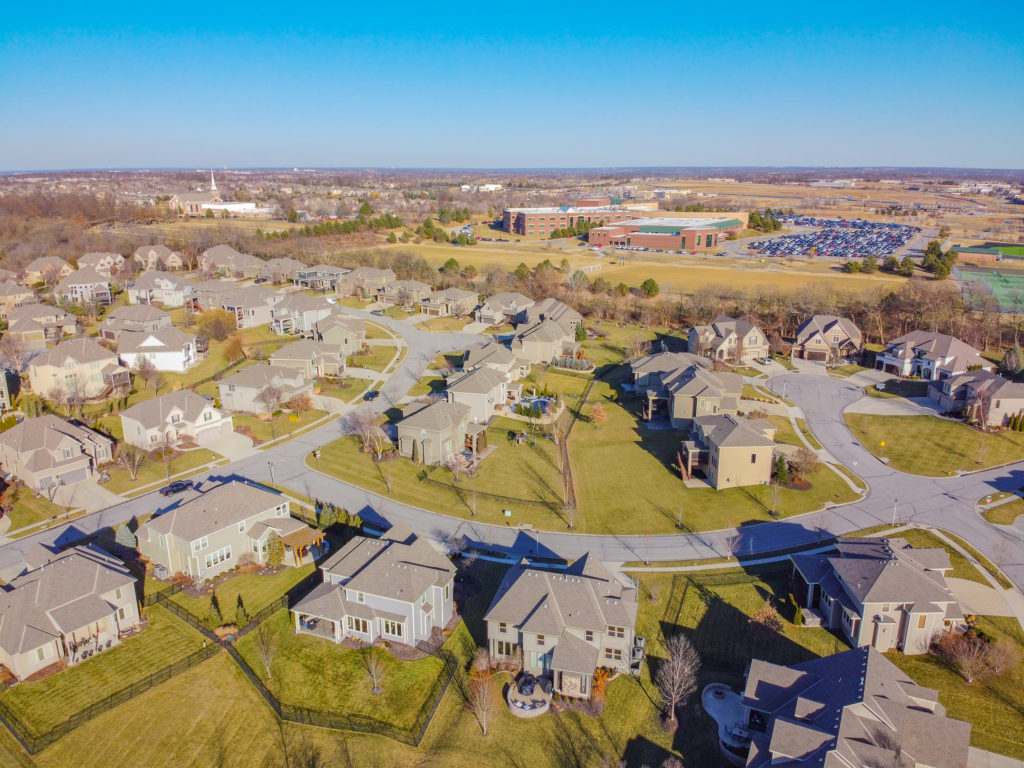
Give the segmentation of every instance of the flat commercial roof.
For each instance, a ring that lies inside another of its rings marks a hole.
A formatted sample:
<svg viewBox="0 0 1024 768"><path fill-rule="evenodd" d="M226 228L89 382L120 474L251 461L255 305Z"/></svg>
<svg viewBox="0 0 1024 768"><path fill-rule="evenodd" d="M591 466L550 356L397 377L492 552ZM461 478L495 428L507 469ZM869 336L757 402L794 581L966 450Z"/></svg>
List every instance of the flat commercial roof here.
<svg viewBox="0 0 1024 768"><path fill-rule="evenodd" d="M583 213L606 212L620 212L628 210L620 206L602 206L586 207L562 206L560 207L522 208L513 208L505 209L511 212L518 213L553 214L564 213Z"/></svg>
<svg viewBox="0 0 1024 768"><path fill-rule="evenodd" d="M651 218L639 218L618 224L617 226L646 227L659 227L683 230L718 228L725 226L737 225L742 223L740 220L730 217L685 218L681 217L653 217Z"/></svg>

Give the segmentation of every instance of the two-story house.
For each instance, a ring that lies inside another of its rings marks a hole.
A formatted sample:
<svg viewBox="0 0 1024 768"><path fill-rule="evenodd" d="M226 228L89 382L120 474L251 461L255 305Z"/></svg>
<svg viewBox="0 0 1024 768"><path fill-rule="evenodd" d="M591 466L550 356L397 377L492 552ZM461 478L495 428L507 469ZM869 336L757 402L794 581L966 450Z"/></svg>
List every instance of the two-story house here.
<svg viewBox="0 0 1024 768"><path fill-rule="evenodd" d="M700 471L715 489L767 484L771 478L776 429L767 421L746 419L726 414L694 417L690 439L683 442L682 458L684 475L688 477L696 470Z"/></svg>
<svg viewBox="0 0 1024 768"><path fill-rule="evenodd" d="M108 278L118 274L122 271L125 261L124 257L117 253L107 252L89 252L78 258L78 266L80 270L87 267L91 268L99 274Z"/></svg>
<svg viewBox="0 0 1024 768"><path fill-rule="evenodd" d="M101 434L75 423L67 422L51 414L26 419L0 434L0 463L5 471L19 478L33 491L42 492L60 485L69 485L87 480L93 476L97 467L113 461L113 441Z"/></svg>
<svg viewBox="0 0 1024 768"><path fill-rule="evenodd" d="M204 445L231 434L233 427L232 417L215 408L212 401L190 390L184 389L137 403L121 413L122 432L125 442L150 451L163 446L173 446L184 440Z"/></svg>
<svg viewBox="0 0 1024 768"><path fill-rule="evenodd" d="M479 297L476 292L453 287L432 293L420 300L420 312L431 317L445 317L450 316L458 318L471 316L478 303Z"/></svg>
<svg viewBox="0 0 1024 768"><path fill-rule="evenodd" d="M136 534L140 554L168 575L182 573L194 579L211 579L246 562L263 563L268 561L268 541L273 534L280 538L285 550L284 565L297 566L323 555L325 542L323 534L290 517L290 502L288 497L249 484L233 481L215 487L143 523Z"/></svg>
<svg viewBox="0 0 1024 768"><path fill-rule="evenodd" d="M137 632L141 624L135 579L121 561L95 547L79 546L60 552L54 552L40 546L32 554L29 570L13 579L0 594L0 663L19 681L54 665L71 666L83 662L94 655L115 647L126 637Z"/></svg>
<svg viewBox="0 0 1024 768"><path fill-rule="evenodd" d="M428 465L443 464L455 455L469 448L474 454L486 446L486 425L472 422L470 405L444 400L431 403L415 402L403 409L403 418L397 423L397 441L400 455Z"/></svg>
<svg viewBox="0 0 1024 768"><path fill-rule="evenodd" d="M320 264L297 269L293 281L297 286L318 291L334 292L338 282L349 270L335 265Z"/></svg>
<svg viewBox="0 0 1024 768"><path fill-rule="evenodd" d="M345 358L340 345L334 345L308 339L304 339L284 345L271 355L269 362L273 366L301 371L309 379L323 376L336 377L343 375L345 371Z"/></svg>
<svg viewBox="0 0 1024 768"><path fill-rule="evenodd" d="M927 380L942 379L972 370L992 370L992 364L983 358L978 350L957 338L936 332L915 330L890 342L886 349L876 355L875 368L900 377L911 376Z"/></svg>
<svg viewBox="0 0 1024 768"><path fill-rule="evenodd" d="M523 322L533 324L545 321L555 321L574 332L583 322L582 314L557 299L548 297L525 308L525 318Z"/></svg>
<svg viewBox="0 0 1024 768"><path fill-rule="evenodd" d="M359 319L345 316L335 313L328 316L316 322L310 335L313 340L341 347L343 356L347 357L363 347L366 337L366 321Z"/></svg>
<svg viewBox="0 0 1024 768"><path fill-rule="evenodd" d="M290 257L272 258L264 262L258 273L258 280L279 284L286 282L292 282L300 270L306 269L306 265Z"/></svg>
<svg viewBox="0 0 1024 768"><path fill-rule="evenodd" d="M296 632L321 636L339 643L346 638L369 644L381 639L413 646L430 639L446 627L453 618L453 583L456 569L447 557L439 552L428 542L415 536L402 524L391 527L380 539L356 536L320 565L324 581L292 608Z"/></svg>
<svg viewBox="0 0 1024 768"><path fill-rule="evenodd" d="M199 266L202 271L209 274L219 274L235 278L256 278L264 265L263 260L249 254L241 253L230 246L222 244L204 251L199 260Z"/></svg>
<svg viewBox="0 0 1024 768"><path fill-rule="evenodd" d="M300 370L265 364L257 364L242 369L237 373L218 382L219 398L223 408L233 411L246 412L259 415L269 413L293 398L302 395L312 396L313 382Z"/></svg>
<svg viewBox="0 0 1024 768"><path fill-rule="evenodd" d="M381 287L377 292L377 300L385 306L396 306L411 310L432 292L431 286L416 280L392 280Z"/></svg>
<svg viewBox="0 0 1024 768"><path fill-rule="evenodd" d="M154 332L172 325L172 319L169 313L158 307L147 304L119 306L109 312L97 326L99 338L106 341L117 342L123 332Z"/></svg>
<svg viewBox="0 0 1024 768"><path fill-rule="evenodd" d="M29 350L43 350L51 343L57 343L66 335L74 335L77 331L77 321L75 317L61 308L35 303L30 303L13 308L8 315L8 336L22 344Z"/></svg>
<svg viewBox="0 0 1024 768"><path fill-rule="evenodd" d="M31 288L25 287L13 282L6 282L0 282L0 320L7 321L10 314L14 310L19 307L36 301L35 293Z"/></svg>
<svg viewBox="0 0 1024 768"><path fill-rule="evenodd" d="M472 421L485 424L495 415L495 411L513 403L519 399L519 388L510 386L503 374L489 367L481 366L469 371L454 375L447 380L445 395L449 403L460 403L469 407Z"/></svg>
<svg viewBox="0 0 1024 768"><path fill-rule="evenodd" d="M161 270L179 270L184 268L184 262L179 252L174 251L162 244L144 245L137 248L134 252L133 256L139 269L148 271Z"/></svg>
<svg viewBox="0 0 1024 768"><path fill-rule="evenodd" d="M469 348L465 354L463 364L463 371L470 371L482 367L490 368L500 373L509 384L530 374L530 363L516 357L509 348L497 342L491 341L481 346Z"/></svg>
<svg viewBox="0 0 1024 768"><path fill-rule="evenodd" d="M521 660L522 668L533 675L550 675L555 691L567 696L586 698L590 696L594 675L598 668L606 668L615 673L628 673L634 654L636 621L638 609L636 586L630 579L614 576L588 552L562 572L557 572L529 566L525 561L507 571L484 617L487 631L487 649L492 658Z"/></svg>
<svg viewBox="0 0 1024 768"><path fill-rule="evenodd" d="M507 323L514 324L525 321L526 317L526 310L536 302L521 293L513 292L501 292L493 295L486 299L476 311L475 320L492 326L496 326Z"/></svg>
<svg viewBox="0 0 1024 768"><path fill-rule="evenodd" d="M194 298L196 284L189 281L183 277L163 271L144 272L128 284L129 304L160 304L170 307L178 307L183 306Z"/></svg>
<svg viewBox="0 0 1024 768"><path fill-rule="evenodd" d="M221 307L235 315L238 329L252 328L270 323L272 319L272 311L275 306L284 300L285 295L274 290L262 286L253 285L240 288L229 294L221 300Z"/></svg>
<svg viewBox="0 0 1024 768"><path fill-rule="evenodd" d="M795 340L791 350L791 357L828 363L838 363L859 354L863 346L863 335L851 319L831 315L813 315L798 328Z"/></svg>
<svg viewBox="0 0 1024 768"><path fill-rule="evenodd" d="M744 365L769 355L769 345L767 337L761 329L746 321L719 315L710 325L698 325L691 329L688 339L688 351L692 354L708 357L717 361Z"/></svg>
<svg viewBox="0 0 1024 768"><path fill-rule="evenodd" d="M854 646L870 646L882 652L898 649L907 654L925 653L936 634L962 626L964 622L963 612L945 581L945 573L951 569L948 553L940 548L915 548L902 538L838 539L835 553L790 555L793 566L793 592L799 604L805 608L805 624L819 622L824 627L841 630Z"/></svg>
<svg viewBox="0 0 1024 768"><path fill-rule="evenodd" d="M25 285L30 287L40 283L54 283L60 279L69 275L74 271L73 267L61 258L54 256L45 256L34 259L25 267L23 280Z"/></svg>
<svg viewBox="0 0 1024 768"><path fill-rule="evenodd" d="M984 370L976 370L929 382L928 397L939 405L940 411L961 415L970 421L976 421L990 427L1000 427L1007 426L1011 417L1024 411L1024 383L1012 382L996 373Z"/></svg>
<svg viewBox="0 0 1024 768"><path fill-rule="evenodd" d="M270 330L276 334L285 335L311 335L317 323L326 318L334 311L333 306L323 297L314 297L305 293L297 292L289 294L271 308Z"/></svg>
<svg viewBox="0 0 1024 768"><path fill-rule="evenodd" d="M60 280L54 290L57 296L69 302L82 304L88 302L92 302L108 306L112 300L112 295L109 278L101 274L91 267L86 267L76 271Z"/></svg>
<svg viewBox="0 0 1024 768"><path fill-rule="evenodd" d="M340 276L335 285L335 290L338 295L345 296L358 296L366 298L375 296L386 284L395 280L395 273L390 269L384 269L362 266L348 272Z"/></svg>
<svg viewBox="0 0 1024 768"><path fill-rule="evenodd" d="M667 419L674 428L688 428L697 417L724 414L734 415L738 412L743 386L742 377L737 374L711 370L700 363L691 362L692 356L686 353L661 353L633 361L631 389L644 400L643 415L646 420Z"/></svg>
<svg viewBox="0 0 1024 768"><path fill-rule="evenodd" d="M212 309L223 309L225 304L235 292L239 290L239 286L235 282L225 279L212 279L198 282L193 285L192 300L194 308L201 311L206 311Z"/></svg>
<svg viewBox="0 0 1024 768"><path fill-rule="evenodd" d="M515 336L510 345L512 353L518 358L532 364L549 364L561 357L577 357L581 346L575 339L575 332L569 323L555 320L543 320L532 324L522 324L516 328Z"/></svg>
<svg viewBox="0 0 1024 768"><path fill-rule="evenodd" d="M181 373L199 363L196 335L186 333L173 326L167 326L155 331L127 331L122 333L118 341L118 353L123 361L129 368L138 369L142 366L142 360L146 359L156 370Z"/></svg>
<svg viewBox="0 0 1024 768"><path fill-rule="evenodd" d="M91 338L65 340L32 359L29 366L29 382L33 391L47 397L56 392L87 399L101 398L118 391L128 391L130 387L130 374L127 368L121 364L118 354L105 348Z"/></svg>

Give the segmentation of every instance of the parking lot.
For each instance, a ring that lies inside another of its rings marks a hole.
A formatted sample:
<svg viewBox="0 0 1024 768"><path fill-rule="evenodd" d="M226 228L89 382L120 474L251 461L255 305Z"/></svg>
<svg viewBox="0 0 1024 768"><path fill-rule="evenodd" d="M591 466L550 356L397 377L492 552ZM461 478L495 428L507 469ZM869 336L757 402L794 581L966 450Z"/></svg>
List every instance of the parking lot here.
<svg viewBox="0 0 1024 768"><path fill-rule="evenodd" d="M816 231L785 235L775 238L750 243L749 250L762 255L772 257L800 256L813 257L861 258L870 255L884 257L895 253L906 246L921 230L917 227L893 223L870 222L863 220L827 219L802 216L786 216L781 219L788 225L803 227L815 227Z"/></svg>

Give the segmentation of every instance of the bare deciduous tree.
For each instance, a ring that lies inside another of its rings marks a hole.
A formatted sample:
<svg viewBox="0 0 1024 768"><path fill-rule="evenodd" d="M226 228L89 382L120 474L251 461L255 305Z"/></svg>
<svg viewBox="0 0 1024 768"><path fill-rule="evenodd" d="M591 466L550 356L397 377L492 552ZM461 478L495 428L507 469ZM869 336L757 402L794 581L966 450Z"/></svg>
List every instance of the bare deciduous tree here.
<svg viewBox="0 0 1024 768"><path fill-rule="evenodd" d="M148 458L147 452L143 449L127 443L122 442L118 446L118 460L127 470L132 480L136 480L141 467L144 465Z"/></svg>
<svg viewBox="0 0 1024 768"><path fill-rule="evenodd" d="M5 334L0 340L0 363L19 374L30 356L30 352L26 346L21 340L11 336L10 334Z"/></svg>
<svg viewBox="0 0 1024 768"><path fill-rule="evenodd" d="M383 692L381 686L386 673L386 666L384 656L382 651L373 646L368 646L363 652L362 657L364 669L371 686L371 693L374 695L379 695Z"/></svg>
<svg viewBox="0 0 1024 768"><path fill-rule="evenodd" d="M497 707L497 701L489 680L479 679L471 679L467 696L467 707L480 725L483 737L488 735L488 724L493 717Z"/></svg>
<svg viewBox="0 0 1024 768"><path fill-rule="evenodd" d="M1001 675L1018 662L1016 650L1004 640L988 641L971 631L961 634L954 632L944 632L933 642L932 651L952 664L969 685L978 680Z"/></svg>
<svg viewBox="0 0 1024 768"><path fill-rule="evenodd" d="M156 394L162 382L162 375L153 362L147 357L140 357L136 364L136 373Z"/></svg>
<svg viewBox="0 0 1024 768"><path fill-rule="evenodd" d="M763 637L779 633L783 630L783 622L777 610L767 597L762 606L755 613L751 615L748 624L753 632Z"/></svg>
<svg viewBox="0 0 1024 768"><path fill-rule="evenodd" d="M263 622L256 629L254 633L257 652L261 661L264 665L268 680L272 678L271 669L272 663L277 650L277 640L274 632L268 622Z"/></svg>
<svg viewBox="0 0 1024 768"><path fill-rule="evenodd" d="M655 682L659 689L666 712L671 722L676 723L676 709L686 701L696 688L697 678L701 665L699 655L687 637L681 631L668 637L665 644L669 656L659 664L655 677Z"/></svg>
<svg viewBox="0 0 1024 768"><path fill-rule="evenodd" d="M277 410L280 404L283 393L282 388L274 385L268 385L255 398L266 407L268 413L272 413Z"/></svg>
<svg viewBox="0 0 1024 768"><path fill-rule="evenodd" d="M790 465L800 477L806 477L817 468L820 463L818 455L812 450L802 447L797 449L789 460Z"/></svg>

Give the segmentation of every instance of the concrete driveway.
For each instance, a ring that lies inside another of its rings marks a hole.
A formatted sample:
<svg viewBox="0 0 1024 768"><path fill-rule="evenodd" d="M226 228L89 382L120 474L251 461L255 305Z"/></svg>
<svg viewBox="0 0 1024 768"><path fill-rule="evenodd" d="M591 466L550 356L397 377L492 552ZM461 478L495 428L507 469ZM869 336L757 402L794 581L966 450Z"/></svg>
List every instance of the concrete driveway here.
<svg viewBox="0 0 1024 768"><path fill-rule="evenodd" d="M82 508L89 512L92 512L122 503L123 499L99 485L96 478L84 482L60 487L54 495L54 503L64 507L69 507L73 509Z"/></svg>
<svg viewBox="0 0 1024 768"><path fill-rule="evenodd" d="M883 398L865 397L846 408L846 413L855 413L896 416L933 415L938 413L937 404L926 397L922 398Z"/></svg>
<svg viewBox="0 0 1024 768"><path fill-rule="evenodd" d="M232 432L203 446L226 458L233 461L258 453L258 449L253 446L251 439L238 432Z"/></svg>
<svg viewBox="0 0 1024 768"><path fill-rule="evenodd" d="M967 614L1001 616L1012 616L1013 612L1000 592L993 587L975 581L956 578L947 577L946 581L963 610Z"/></svg>

